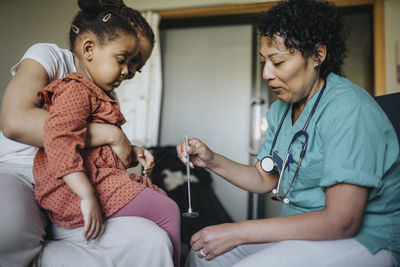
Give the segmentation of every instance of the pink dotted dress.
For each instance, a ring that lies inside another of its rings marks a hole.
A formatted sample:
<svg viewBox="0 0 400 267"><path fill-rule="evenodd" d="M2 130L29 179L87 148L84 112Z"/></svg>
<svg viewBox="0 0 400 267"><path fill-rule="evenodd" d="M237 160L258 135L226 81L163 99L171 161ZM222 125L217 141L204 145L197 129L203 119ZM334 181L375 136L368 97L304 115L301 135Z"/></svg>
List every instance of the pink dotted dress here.
<svg viewBox="0 0 400 267"><path fill-rule="evenodd" d="M121 126L125 121L116 101L93 83L85 79L77 73L72 73L67 76L52 83L39 92L39 96L49 111L49 116L45 123L44 130L44 149L39 149L34 160L33 171L35 182L35 195L38 202L46 211L51 221L65 228L73 228L85 225L80 208L80 198L67 186L62 177L73 172L85 172L94 187L104 217L108 218L134 198L145 188L149 187L157 191L157 186L153 185L149 178L128 173L122 163L116 156L110 146L106 145L93 148L85 148L87 124L91 122L100 123L106 123Z"/></svg>

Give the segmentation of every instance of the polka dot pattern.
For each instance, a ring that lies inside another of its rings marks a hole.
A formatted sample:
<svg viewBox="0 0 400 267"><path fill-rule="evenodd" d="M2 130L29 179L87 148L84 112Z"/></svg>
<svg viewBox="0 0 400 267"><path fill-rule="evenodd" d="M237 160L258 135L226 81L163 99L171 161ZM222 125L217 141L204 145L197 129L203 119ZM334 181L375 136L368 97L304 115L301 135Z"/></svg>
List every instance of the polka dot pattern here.
<svg viewBox="0 0 400 267"><path fill-rule="evenodd" d="M80 199L65 183L61 177L70 173L81 171L86 173L94 188L102 210L103 216L107 218L124 206L145 188L150 187L158 191L157 186L153 185L149 178L127 173L122 163L116 156L110 147L106 145L93 148L85 148L87 123L91 122L102 123L108 123L121 126L125 120L115 100L110 97L102 90L91 82L84 79L78 74L72 73L62 79L55 81L39 92L39 96L49 111L49 116L45 123L44 130L44 149L39 149L34 159L33 172L36 184L35 189L35 195L38 202L47 212L51 221L65 228L74 228L84 225L83 217L80 208Z"/></svg>

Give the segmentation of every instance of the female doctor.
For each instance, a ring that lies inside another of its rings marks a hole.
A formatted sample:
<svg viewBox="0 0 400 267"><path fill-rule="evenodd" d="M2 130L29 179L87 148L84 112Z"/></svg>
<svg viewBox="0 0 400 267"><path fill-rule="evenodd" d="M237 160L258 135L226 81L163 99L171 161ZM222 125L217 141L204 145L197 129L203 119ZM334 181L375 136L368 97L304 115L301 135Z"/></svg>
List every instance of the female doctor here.
<svg viewBox="0 0 400 267"><path fill-rule="evenodd" d="M234 162L214 152L198 139L191 139L188 146L183 142L177 146L178 155L184 164L189 153L193 165L207 168L242 189L257 193L273 192L273 199L284 202L281 217L237 222L206 227L193 235L191 240L192 250L187 259L187 266L382 266L395 266L399 260L400 244L400 172L399 145L394 129L386 116L371 96L364 90L340 75L344 57L346 35L344 30L343 17L333 4L314 0L290 0L274 7L262 16L259 26L261 37L260 57L264 65L263 76L278 99L271 106L267 114L268 129L255 166L248 166Z"/></svg>

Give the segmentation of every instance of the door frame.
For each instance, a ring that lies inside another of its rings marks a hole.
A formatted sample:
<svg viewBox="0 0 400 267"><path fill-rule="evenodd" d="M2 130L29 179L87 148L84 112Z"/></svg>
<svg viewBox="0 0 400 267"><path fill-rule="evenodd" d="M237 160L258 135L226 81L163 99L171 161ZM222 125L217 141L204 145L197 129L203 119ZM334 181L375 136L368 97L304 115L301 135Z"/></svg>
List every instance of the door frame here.
<svg viewBox="0 0 400 267"><path fill-rule="evenodd" d="M384 0L336 0L332 1L338 6L345 7L370 6L373 11L372 21L373 27L373 60L374 64L373 69L374 73L373 80L373 92L374 96L377 96L386 94L385 57L385 37L384 14ZM182 19L207 17L218 16L255 14L264 12L278 3L276 0L271 2L233 5L227 5L204 7L166 10L157 11L160 15L161 20Z"/></svg>

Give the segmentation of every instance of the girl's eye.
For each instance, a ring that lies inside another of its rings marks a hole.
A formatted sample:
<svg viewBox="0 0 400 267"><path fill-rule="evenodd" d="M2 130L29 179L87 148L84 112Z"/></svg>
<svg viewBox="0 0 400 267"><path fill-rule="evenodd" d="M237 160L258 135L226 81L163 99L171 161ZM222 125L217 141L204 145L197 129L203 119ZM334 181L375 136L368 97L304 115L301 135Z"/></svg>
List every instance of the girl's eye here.
<svg viewBox="0 0 400 267"><path fill-rule="evenodd" d="M125 59L118 57L117 58L117 62L120 64L125 64L127 61Z"/></svg>
<svg viewBox="0 0 400 267"><path fill-rule="evenodd" d="M284 62L282 61L280 62L273 63L273 65L277 67L278 66L279 66Z"/></svg>

